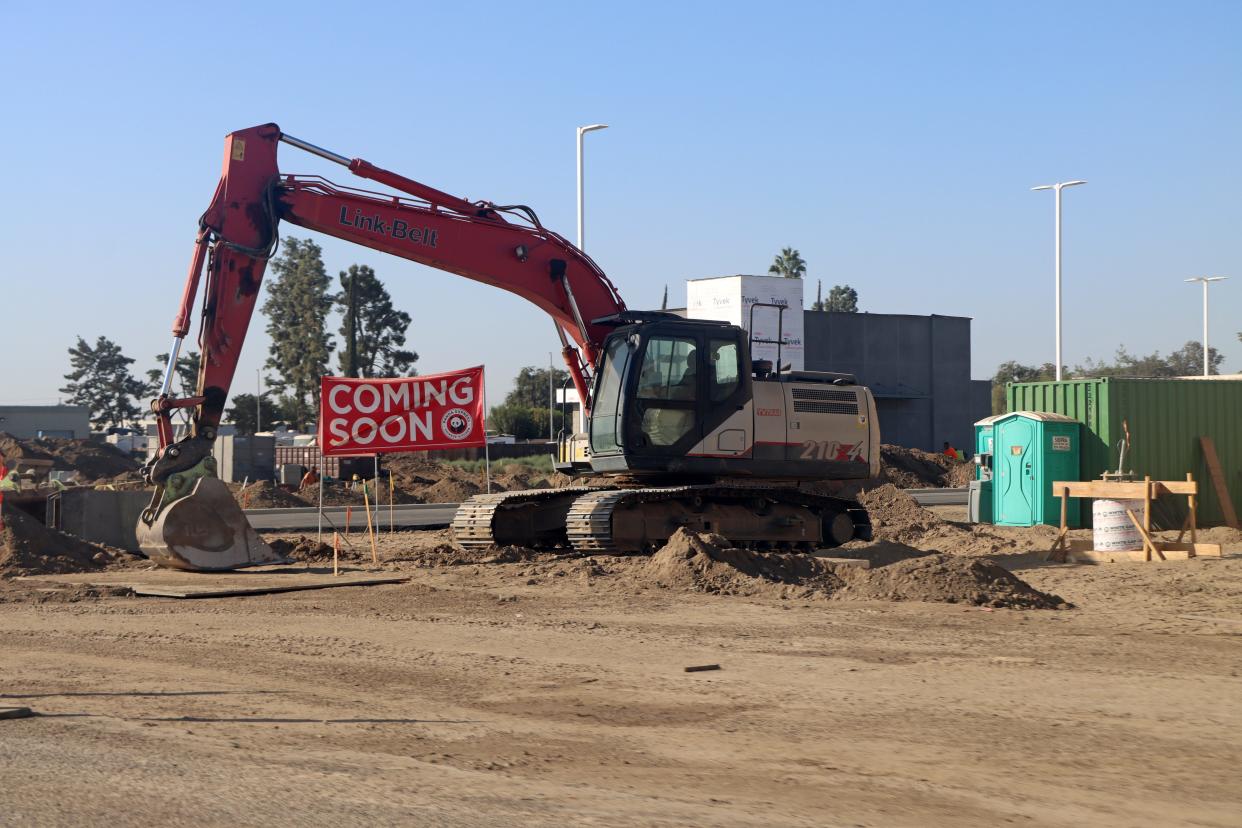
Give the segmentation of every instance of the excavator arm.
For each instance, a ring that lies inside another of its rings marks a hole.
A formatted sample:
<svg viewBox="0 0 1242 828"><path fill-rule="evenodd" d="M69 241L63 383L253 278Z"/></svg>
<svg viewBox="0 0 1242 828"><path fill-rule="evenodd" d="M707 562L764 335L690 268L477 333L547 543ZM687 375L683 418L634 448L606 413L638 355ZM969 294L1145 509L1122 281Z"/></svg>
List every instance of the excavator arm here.
<svg viewBox="0 0 1242 828"><path fill-rule="evenodd" d="M265 267L277 248L281 220L507 290L537 305L553 318L569 373L585 408L589 408L589 379L608 328L597 321L626 311L616 288L590 258L561 236L543 227L532 210L520 205L503 206L460 199L357 158L350 159L282 133L276 124L265 124L226 136L223 173L211 203L201 220L185 288L173 327L174 340L159 396L151 405L159 423L160 451L143 472L157 490L139 525L140 542L150 556L170 566L225 569L272 559L234 503L232 515L214 471L211 449L259 294ZM281 141L346 167L354 174L404 193L393 195L340 186L319 177L281 174L276 153ZM194 397L176 398L171 393L174 368L182 342L188 334L201 286L200 372ZM177 409L190 409L190 431L176 441L171 416Z"/></svg>

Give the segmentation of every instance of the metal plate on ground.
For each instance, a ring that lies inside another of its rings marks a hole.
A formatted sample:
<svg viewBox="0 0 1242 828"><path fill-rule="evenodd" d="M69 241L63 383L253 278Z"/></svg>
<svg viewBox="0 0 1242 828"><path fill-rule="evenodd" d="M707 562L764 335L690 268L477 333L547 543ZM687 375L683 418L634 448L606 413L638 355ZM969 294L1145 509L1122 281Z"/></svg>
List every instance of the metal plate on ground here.
<svg viewBox="0 0 1242 828"><path fill-rule="evenodd" d="M242 586L224 589L209 587L192 587L177 588L144 584L135 584L131 586L135 594L141 596L181 598L206 598L229 597L354 586L365 586L398 583L409 581L408 577L397 576L395 577L361 578L344 578L338 577L295 584Z"/></svg>
<svg viewBox="0 0 1242 828"><path fill-rule="evenodd" d="M384 575L357 570L333 577L330 567L318 567L314 569L292 569L288 567L269 567L225 574L213 573L194 573L181 570L161 569L61 575L27 576L19 580L59 586L129 587L136 595L153 597L196 598L233 597L352 586L366 586L407 582L410 577L403 575Z"/></svg>
<svg viewBox="0 0 1242 828"><path fill-rule="evenodd" d="M0 720L9 719L28 718L36 715L29 707L8 707L0 706Z"/></svg>

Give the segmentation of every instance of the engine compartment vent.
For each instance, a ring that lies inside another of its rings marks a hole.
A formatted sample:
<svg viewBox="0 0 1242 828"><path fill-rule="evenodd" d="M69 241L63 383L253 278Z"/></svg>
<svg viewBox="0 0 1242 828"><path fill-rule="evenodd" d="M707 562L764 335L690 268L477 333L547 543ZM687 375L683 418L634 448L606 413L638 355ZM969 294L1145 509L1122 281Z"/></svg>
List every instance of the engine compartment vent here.
<svg viewBox="0 0 1242 828"><path fill-rule="evenodd" d="M832 389L794 387L790 389L793 402L793 412L804 413L841 414L858 415L859 409L856 392Z"/></svg>

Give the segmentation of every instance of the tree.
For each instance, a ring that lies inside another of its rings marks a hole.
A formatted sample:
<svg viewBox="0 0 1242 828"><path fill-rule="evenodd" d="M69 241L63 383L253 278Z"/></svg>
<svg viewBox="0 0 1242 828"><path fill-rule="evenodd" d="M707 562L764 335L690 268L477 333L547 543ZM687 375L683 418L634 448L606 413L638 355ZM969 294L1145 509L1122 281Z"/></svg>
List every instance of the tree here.
<svg viewBox="0 0 1242 828"><path fill-rule="evenodd" d="M1173 376L1183 376L1202 375L1204 361L1203 356L1203 343L1196 341L1188 341L1182 348L1171 353L1166 361L1171 371ZM1220 375L1220 367L1224 360L1224 356L1215 348L1209 347L1208 359L1210 375Z"/></svg>
<svg viewBox="0 0 1242 828"><path fill-rule="evenodd" d="M812 305L811 309L814 311L824 311L826 308L822 296L822 280L817 280L817 287L816 298Z"/></svg>
<svg viewBox="0 0 1242 828"><path fill-rule="evenodd" d="M514 405L529 408L541 408L545 411L544 420L545 427L547 422L547 410L549 403L549 369L528 366L521 369L515 378L513 388L504 399L503 405L507 406ZM570 377L565 369L554 369L552 376L553 391L558 390L563 387Z"/></svg>
<svg viewBox="0 0 1242 828"><path fill-rule="evenodd" d="M174 371L175 383L171 391L175 394L179 389L181 396L192 396L197 387L197 381L200 365L200 354L194 350L187 354L179 355ZM145 393L149 396L154 396L159 393L168 359L169 353L162 353L155 356L155 362L159 367L151 369L146 372L147 382ZM176 388L179 382L180 388Z"/></svg>
<svg viewBox="0 0 1242 828"><path fill-rule="evenodd" d="M661 306L661 310L667 310L668 306L668 288L667 283L664 287L663 296ZM1242 338L1242 334L1240 334L1240 338Z"/></svg>
<svg viewBox="0 0 1242 828"><path fill-rule="evenodd" d="M1203 366L1202 343L1189 340L1182 348L1162 357L1158 351L1146 356L1131 355L1124 346L1118 347L1112 363L1088 359L1084 365L1076 366L1075 373L1080 376L1103 377L1164 377L1197 376L1202 374ZM1219 368L1225 357L1212 347L1209 353L1209 374L1219 374Z"/></svg>
<svg viewBox="0 0 1242 828"><path fill-rule="evenodd" d="M270 282L263 312L268 318L267 330L273 342L265 366L275 372L270 384L275 391L288 396L292 407L286 411L292 425L302 430L309 430L316 422L320 379L327 371L327 363L332 348L326 328L326 319L334 301L328 294L330 280L322 263L321 249L315 242L289 237L285 242L283 255L270 263L276 278Z"/></svg>
<svg viewBox="0 0 1242 828"><path fill-rule="evenodd" d="M256 433L256 398L255 394L242 393L231 396L232 405L224 412L226 421L233 423L240 434L247 435ZM274 399L265 391L260 400L262 422L261 426L263 430L272 430L280 425L287 425L289 420L281 400Z"/></svg>
<svg viewBox="0 0 1242 828"><path fill-rule="evenodd" d="M786 246L775 258L768 271L769 273L787 278L803 278L806 272L806 264L797 250Z"/></svg>
<svg viewBox="0 0 1242 828"><path fill-rule="evenodd" d="M1009 382L1027 382L1053 380L1056 374L1054 363L1046 363L1039 367L1024 365L1014 361L1009 361L1000 365L992 381L992 414L1004 413L1006 402L1005 384Z"/></svg>
<svg viewBox="0 0 1242 828"><path fill-rule="evenodd" d="M60 391L68 396L68 403L85 406L91 411L91 424L97 427L119 426L138 417L141 410L131 400L143 395L146 385L132 376L129 367L135 360L123 355L120 346L103 336L99 336L93 348L79 336L76 346L69 349L71 372L63 376L68 382Z"/></svg>
<svg viewBox="0 0 1242 828"><path fill-rule="evenodd" d="M489 413L487 425L489 431L505 434L510 434L519 439L546 437L549 419L548 407L531 407L505 401L502 405L493 407ZM553 428L558 431L562 425L561 411L552 411Z"/></svg>
<svg viewBox="0 0 1242 828"><path fill-rule="evenodd" d="M858 309L857 305L858 297L857 291L848 285L836 285L831 290L823 309L836 312L857 313Z"/></svg>
<svg viewBox="0 0 1242 828"><path fill-rule="evenodd" d="M343 315L340 333L347 346L338 355L339 368L345 376L370 377L391 377L414 374L410 369L418 359L418 353L402 349L411 320L409 313L394 309L390 295L371 267L364 265L351 265L348 272L342 271L339 275L341 290L333 299Z"/></svg>

